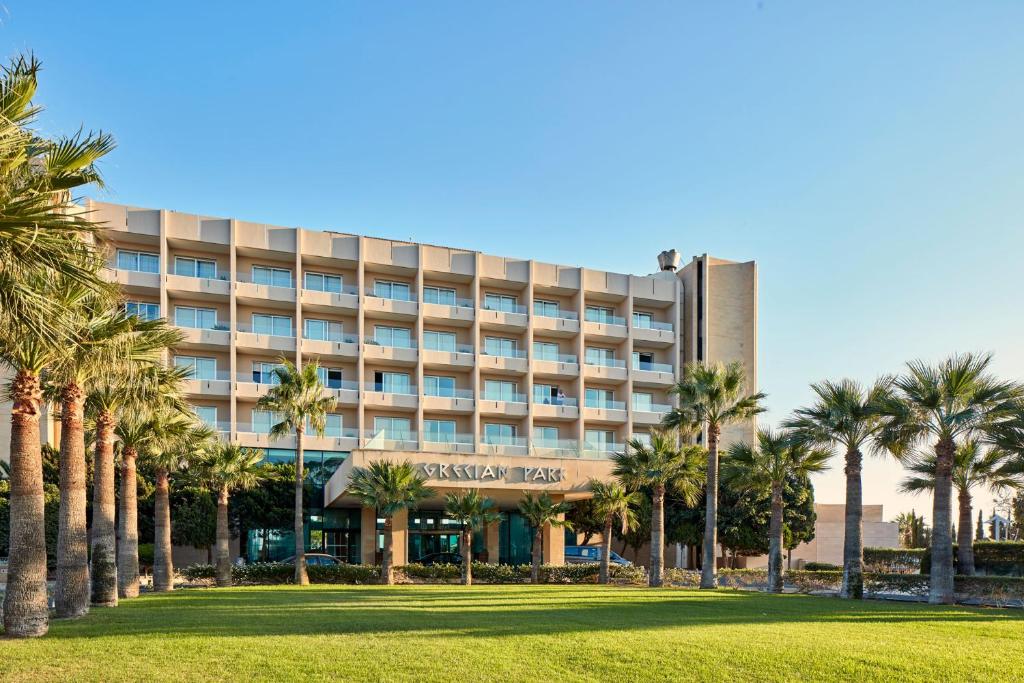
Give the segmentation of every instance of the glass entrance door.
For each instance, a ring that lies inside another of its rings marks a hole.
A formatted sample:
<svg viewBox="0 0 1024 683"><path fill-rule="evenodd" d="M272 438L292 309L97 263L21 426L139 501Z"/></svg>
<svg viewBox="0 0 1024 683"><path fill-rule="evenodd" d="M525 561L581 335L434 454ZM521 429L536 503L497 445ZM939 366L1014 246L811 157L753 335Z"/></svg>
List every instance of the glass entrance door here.
<svg viewBox="0 0 1024 683"><path fill-rule="evenodd" d="M409 532L408 558L410 562L419 562L423 557L437 553L459 553L459 540L458 533L430 532Z"/></svg>

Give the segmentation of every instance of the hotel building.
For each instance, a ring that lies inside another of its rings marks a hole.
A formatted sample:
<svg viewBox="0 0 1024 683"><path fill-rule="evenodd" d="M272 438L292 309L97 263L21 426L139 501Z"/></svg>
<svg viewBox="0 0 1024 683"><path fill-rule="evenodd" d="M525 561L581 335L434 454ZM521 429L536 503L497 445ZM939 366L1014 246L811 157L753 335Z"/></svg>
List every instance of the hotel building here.
<svg viewBox="0 0 1024 683"><path fill-rule="evenodd" d="M439 494L396 522L395 562L400 564L457 547L457 528L443 516L443 494L454 489L479 488L507 513L504 521L478 535L473 554L489 561L528 562L532 533L515 509L524 491L547 491L558 500L586 498L589 479L609 477L609 455L658 424L673 402L668 391L689 360L743 361L753 390L757 381L757 266L699 255L680 269L674 252L661 254L659 273L637 276L486 254L457 248L91 202L94 219L103 222L110 278L121 285L128 308L143 317L166 317L185 334L168 361L193 369L186 391L198 415L233 442L265 450L268 460L286 461L294 457L294 439L271 440L267 434L276 417L255 407L274 382L273 368L284 357L299 364L318 361L323 384L338 399L323 436L307 436L305 459L315 489L306 534L309 548L352 562L373 562L379 553L381 519L345 494L351 469L377 459L410 460ZM288 537L249 532L249 555L291 553ZM562 562L563 530L545 533L543 552L546 562Z"/></svg>

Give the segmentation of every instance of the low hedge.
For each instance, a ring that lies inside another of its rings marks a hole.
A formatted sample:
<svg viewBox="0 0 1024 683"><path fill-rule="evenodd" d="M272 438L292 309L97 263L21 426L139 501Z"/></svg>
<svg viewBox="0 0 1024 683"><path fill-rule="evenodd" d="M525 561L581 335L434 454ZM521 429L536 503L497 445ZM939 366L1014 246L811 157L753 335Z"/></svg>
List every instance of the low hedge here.
<svg viewBox="0 0 1024 683"><path fill-rule="evenodd" d="M923 559L928 553L927 549L921 548L882 548L866 547L863 552L864 571L878 573L919 573Z"/></svg>
<svg viewBox="0 0 1024 683"><path fill-rule="evenodd" d="M1024 577L1024 541L978 541L973 544L975 572L984 575L992 575L1004 577ZM924 549L920 566L920 574L929 574L931 561L930 549ZM953 544L954 570L959 572L959 564L957 555L958 545Z"/></svg>
<svg viewBox="0 0 1024 683"><path fill-rule="evenodd" d="M364 584L379 582L380 568L372 565L358 565L341 564L332 566L311 565L306 568L311 583ZM232 582L237 585L266 585L290 583L294 576L294 565L275 562L232 565ZM194 564L180 570L180 574L189 581L209 581L215 579L215 567L209 564Z"/></svg>
<svg viewBox="0 0 1024 683"><path fill-rule="evenodd" d="M806 562L802 569L808 571L831 571L842 570L842 567L838 565L822 562Z"/></svg>

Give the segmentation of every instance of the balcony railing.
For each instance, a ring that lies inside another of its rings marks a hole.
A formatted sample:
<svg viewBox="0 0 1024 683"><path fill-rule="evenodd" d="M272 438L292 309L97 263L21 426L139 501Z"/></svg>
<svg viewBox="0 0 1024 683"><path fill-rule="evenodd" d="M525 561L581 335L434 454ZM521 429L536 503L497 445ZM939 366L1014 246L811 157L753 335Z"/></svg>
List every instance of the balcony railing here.
<svg viewBox="0 0 1024 683"><path fill-rule="evenodd" d="M577 398L564 396L563 397L539 396L533 396L533 403L536 405L544 405L563 406L574 407L578 406L578 402Z"/></svg>
<svg viewBox="0 0 1024 683"><path fill-rule="evenodd" d="M286 281L282 280L275 282L273 280L267 281L261 278L255 279L248 273L243 273L239 272L235 278L236 282L276 287L284 289L294 289L294 282L291 277Z"/></svg>
<svg viewBox="0 0 1024 683"><path fill-rule="evenodd" d="M179 328L184 329L213 330L211 331L229 331L230 327L229 323L223 322L218 322L211 325L197 325L199 324L187 325L175 320L174 325Z"/></svg>
<svg viewBox="0 0 1024 683"><path fill-rule="evenodd" d="M205 276L192 273L174 271L167 274L196 279L205 280L230 281L230 277L228 273L219 272L212 276Z"/></svg>
<svg viewBox="0 0 1024 683"><path fill-rule="evenodd" d="M669 373L673 373L673 367L671 364L654 362L649 362L635 361L633 365L633 369L638 370L658 372Z"/></svg>
<svg viewBox="0 0 1024 683"><path fill-rule="evenodd" d="M240 323L235 326L238 332L250 333L262 336L270 336L284 338L295 338L295 333L294 328L285 333L280 330L275 330L244 323Z"/></svg>
<svg viewBox="0 0 1024 683"><path fill-rule="evenodd" d="M397 431L369 429L363 431L363 437L365 441L364 446L368 448L378 448L386 450L406 450L418 448L417 432L413 431Z"/></svg>
<svg viewBox="0 0 1024 683"><path fill-rule="evenodd" d="M625 402L621 401L605 399L600 399L592 397L587 397L585 400L585 407L592 408L610 410L625 410Z"/></svg>
<svg viewBox="0 0 1024 683"><path fill-rule="evenodd" d="M489 349L485 348L481 351L481 355L506 358L526 358L527 354L525 350L519 349Z"/></svg>
<svg viewBox="0 0 1024 683"><path fill-rule="evenodd" d="M650 329L667 331L671 332L674 328L672 323L668 322L639 320L634 320L633 329Z"/></svg>
<svg viewBox="0 0 1024 683"><path fill-rule="evenodd" d="M340 291L325 289L321 289L304 286L303 291L319 292L323 292L340 295L342 294L349 295L357 295L359 291L357 285L342 285Z"/></svg>
<svg viewBox="0 0 1024 683"><path fill-rule="evenodd" d="M445 353L452 353L473 354L475 350L473 346L468 344L455 344L454 346L434 347L424 345L423 351L433 351Z"/></svg>
<svg viewBox="0 0 1024 683"><path fill-rule="evenodd" d="M526 395L521 393L511 393L513 394L489 392L485 390L483 393L483 400L510 403L527 403Z"/></svg>
<svg viewBox="0 0 1024 683"><path fill-rule="evenodd" d="M369 345L391 348L397 348L416 349L417 345L415 341L409 340L408 341L404 340L397 341L393 340L386 341L380 340L374 337L365 337L365 343Z"/></svg>
<svg viewBox="0 0 1024 683"><path fill-rule="evenodd" d="M475 308L475 304L472 299L459 297L455 297L454 299L438 300L432 300L424 298L423 303L427 304L457 308Z"/></svg>
<svg viewBox="0 0 1024 683"><path fill-rule="evenodd" d="M558 451L561 453L578 453L579 443L576 439L557 439L535 438L531 440L531 451L541 450Z"/></svg>
<svg viewBox="0 0 1024 683"><path fill-rule="evenodd" d="M590 453L608 454L622 452L625 450L625 444L616 442L593 443L584 441L583 451Z"/></svg>
<svg viewBox="0 0 1024 683"><path fill-rule="evenodd" d="M535 354L533 358L534 361L540 361L555 362L569 364L578 364L578 357L574 354L546 354Z"/></svg>
<svg viewBox="0 0 1024 683"><path fill-rule="evenodd" d="M444 434L425 432L423 436L424 443L431 444L472 445L474 442L474 435L471 433L464 433Z"/></svg>
<svg viewBox="0 0 1024 683"><path fill-rule="evenodd" d="M586 365L603 367L618 368L625 368L626 366L625 361L620 359L601 357L593 357L584 359Z"/></svg>
<svg viewBox="0 0 1024 683"><path fill-rule="evenodd" d="M505 313L526 315L527 311L527 307L519 304L509 304L505 303L501 304L488 304L485 302L480 306L484 310Z"/></svg>
<svg viewBox="0 0 1024 683"><path fill-rule="evenodd" d="M489 436L483 435L481 438L481 444L485 446L498 447L509 447L526 448L529 440L525 437L519 437Z"/></svg>
<svg viewBox="0 0 1024 683"><path fill-rule="evenodd" d="M358 336L353 334L335 333L330 333L327 335L311 336L307 334L303 334L303 339L313 341L323 341L335 343L343 343L354 344L358 342Z"/></svg>
<svg viewBox="0 0 1024 683"><path fill-rule="evenodd" d="M399 294L394 292L387 294L375 290L371 288L366 290L366 295L377 298L396 301L413 302L417 302L416 295L411 292L407 294L403 293Z"/></svg>
<svg viewBox="0 0 1024 683"><path fill-rule="evenodd" d="M417 391L416 386L412 385L402 386L397 387L382 383L369 382L364 385L365 391L377 393L401 395L416 395Z"/></svg>
<svg viewBox="0 0 1024 683"><path fill-rule="evenodd" d="M229 381L231 376L230 371L224 370L219 370L214 372L205 372L200 374L192 373L184 378L187 380L194 381ZM175 366L179 368L186 367L188 366Z"/></svg>
<svg viewBox="0 0 1024 683"><path fill-rule="evenodd" d="M534 306L534 315L537 317L572 320L576 321L580 318L576 312L559 309L555 311L540 309Z"/></svg>
<svg viewBox="0 0 1024 683"><path fill-rule="evenodd" d="M601 313L594 311L585 311L585 321L590 322L612 325L625 326L625 318L619 316Z"/></svg>
<svg viewBox="0 0 1024 683"><path fill-rule="evenodd" d="M639 412L645 412L661 414L670 412L672 410L672 406L668 404L659 404L651 403L647 404L633 405L633 410Z"/></svg>
<svg viewBox="0 0 1024 683"><path fill-rule="evenodd" d="M358 390L358 382L355 380L342 380L339 382L335 380L329 383L325 383L324 385L327 390L335 392L352 391Z"/></svg>
<svg viewBox="0 0 1024 683"><path fill-rule="evenodd" d="M425 390L423 395L428 396L444 398L465 399L474 399L474 393L472 389L460 389L462 388L449 389L439 388L441 389L429 390Z"/></svg>
<svg viewBox="0 0 1024 683"><path fill-rule="evenodd" d="M230 421L223 421L219 420L215 421L210 421L200 420L204 425L209 427L219 433L223 433L230 432L231 426Z"/></svg>

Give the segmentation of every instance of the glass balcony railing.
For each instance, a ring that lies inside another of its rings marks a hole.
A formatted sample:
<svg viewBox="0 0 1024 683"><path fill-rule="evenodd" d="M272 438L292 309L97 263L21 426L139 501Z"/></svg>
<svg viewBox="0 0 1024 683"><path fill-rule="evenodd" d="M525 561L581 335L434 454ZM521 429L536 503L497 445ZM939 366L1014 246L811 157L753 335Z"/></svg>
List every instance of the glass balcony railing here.
<svg viewBox="0 0 1024 683"><path fill-rule="evenodd" d="M323 292L340 295L358 295L358 287L355 285L343 285L339 288L323 288L304 286L302 290L313 292Z"/></svg>
<svg viewBox="0 0 1024 683"><path fill-rule="evenodd" d="M634 329L648 329L668 331L672 331L674 328L672 323L642 319L635 319L633 325Z"/></svg>
<svg viewBox="0 0 1024 683"><path fill-rule="evenodd" d="M556 396L534 396L533 400L533 404L576 407L579 404L577 398L564 396L560 397Z"/></svg>
<svg viewBox="0 0 1024 683"><path fill-rule="evenodd" d="M493 392L489 392L485 390L483 393L483 400L504 402L511 403L526 403L526 395L521 393Z"/></svg>
<svg viewBox="0 0 1024 683"><path fill-rule="evenodd" d="M633 410L637 412L644 412L660 414L666 413L672 410L672 406L668 404L645 403L647 404L633 404Z"/></svg>
<svg viewBox="0 0 1024 683"><path fill-rule="evenodd" d="M426 351L433 351L445 353L451 353L474 354L474 346L467 344L443 345L433 345L433 346L425 344L423 350Z"/></svg>
<svg viewBox="0 0 1024 683"><path fill-rule="evenodd" d="M428 304L442 306L446 306L454 308L475 308L475 304L472 299L457 297L432 297L425 295L423 301L424 304Z"/></svg>
<svg viewBox="0 0 1024 683"><path fill-rule="evenodd" d="M365 343L371 345L392 348L416 349L417 345L415 341L402 339L388 339L373 337L365 337Z"/></svg>
<svg viewBox="0 0 1024 683"><path fill-rule="evenodd" d="M444 398L470 399L474 399L474 393L472 389L450 388L429 388L424 390L424 396L428 396Z"/></svg>
<svg viewBox="0 0 1024 683"><path fill-rule="evenodd" d="M526 315L527 311L527 307L520 304L504 303L489 303L485 301L482 305L481 308L485 310L505 313Z"/></svg>
<svg viewBox="0 0 1024 683"><path fill-rule="evenodd" d="M579 358L574 354L563 354L541 353L535 353L533 359L535 361L540 361L555 362L569 364L577 364Z"/></svg>
<svg viewBox="0 0 1024 683"><path fill-rule="evenodd" d="M417 432L409 430L382 430L371 429L363 431L364 447L369 448L377 448L387 450L406 450L418 448Z"/></svg>
<svg viewBox="0 0 1024 683"><path fill-rule="evenodd" d="M586 365L615 368L626 368L625 360L605 357L589 357L584 360Z"/></svg>
<svg viewBox="0 0 1024 683"><path fill-rule="evenodd" d="M673 373L673 365L666 363L635 361L633 364L633 369L638 370L668 373Z"/></svg>
<svg viewBox="0 0 1024 683"><path fill-rule="evenodd" d="M416 295L410 292L398 291L390 291L382 289L371 289L366 290L366 295L373 297L395 301L412 302L416 302Z"/></svg>
<svg viewBox="0 0 1024 683"><path fill-rule="evenodd" d="M386 394L403 395L417 395L417 388L413 385L394 385L387 383L368 382L364 386L365 391L370 392Z"/></svg>
<svg viewBox="0 0 1024 683"><path fill-rule="evenodd" d="M611 325L625 326L625 318L618 316L590 310L585 312L585 321L590 322Z"/></svg>
<svg viewBox="0 0 1024 683"><path fill-rule="evenodd" d="M335 380L324 383L325 390L326 389L333 392L352 391L358 390L358 382L354 380L341 380L340 382Z"/></svg>
<svg viewBox="0 0 1024 683"><path fill-rule="evenodd" d="M485 347L481 352L481 355L506 358L526 358L527 356L526 351L521 349L493 348L493 347L489 348Z"/></svg>
<svg viewBox="0 0 1024 683"><path fill-rule="evenodd" d="M229 381L231 376L230 371L222 370L211 372L207 371L198 373L193 372L184 379L194 381ZM180 368L185 366L176 366Z"/></svg>
<svg viewBox="0 0 1024 683"><path fill-rule="evenodd" d="M607 454L622 452L625 450L625 444L616 442L589 442L585 441L583 448L584 452Z"/></svg>
<svg viewBox="0 0 1024 683"><path fill-rule="evenodd" d="M230 327L229 323L223 322L219 322L208 324L200 324L196 323L190 324L184 321L175 320L175 326L182 329L212 330L213 331L229 331Z"/></svg>
<svg viewBox="0 0 1024 683"><path fill-rule="evenodd" d="M240 323L235 326L238 332L250 333L262 336L270 336L284 338L295 338L295 334L294 329L287 329L281 328L275 329L271 327L260 325L253 325L244 323Z"/></svg>
<svg viewBox="0 0 1024 683"><path fill-rule="evenodd" d="M331 332L327 334L320 334L315 332L311 334L304 334L303 339L311 341L324 341L328 342L354 344L358 342L358 336L353 334L347 334L339 332Z"/></svg>
<svg viewBox="0 0 1024 683"><path fill-rule="evenodd" d="M531 450L535 451L537 450L558 451L563 453L574 452L578 451L579 443L576 439L557 439L535 438L531 440Z"/></svg>
<svg viewBox="0 0 1024 683"><path fill-rule="evenodd" d="M547 318L573 320L578 320L579 316L576 312L559 309L543 308L539 308L535 306L533 311L535 316Z"/></svg>
<svg viewBox="0 0 1024 683"><path fill-rule="evenodd" d="M481 442L484 446L502 447L526 448L528 441L525 437L489 435L482 435Z"/></svg>
<svg viewBox="0 0 1024 683"><path fill-rule="evenodd" d="M264 277L258 276L254 278L250 273L238 273L235 278L236 282L276 287L284 289L294 289L294 283L289 272L288 278L281 276L274 276Z"/></svg>
<svg viewBox="0 0 1024 683"><path fill-rule="evenodd" d="M246 382L272 386L280 383L276 374L270 371L253 370L249 372L241 372L236 375L236 380L240 382Z"/></svg>
<svg viewBox="0 0 1024 683"><path fill-rule="evenodd" d="M423 436L424 443L434 445L439 445L443 444L452 445L473 445L475 436L471 433L442 433L426 431Z"/></svg>
<svg viewBox="0 0 1024 683"><path fill-rule="evenodd" d="M210 274L198 274L194 272L173 270L170 274L182 277L186 277L196 279L206 280L229 281L230 277L228 273L221 272Z"/></svg>
<svg viewBox="0 0 1024 683"><path fill-rule="evenodd" d="M606 399L601 399L593 397L587 397L585 400L585 407L590 408L610 410L625 410L625 402L621 401Z"/></svg>

